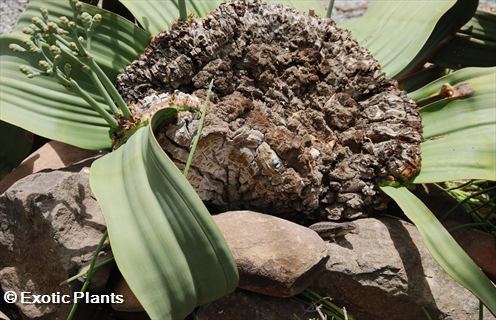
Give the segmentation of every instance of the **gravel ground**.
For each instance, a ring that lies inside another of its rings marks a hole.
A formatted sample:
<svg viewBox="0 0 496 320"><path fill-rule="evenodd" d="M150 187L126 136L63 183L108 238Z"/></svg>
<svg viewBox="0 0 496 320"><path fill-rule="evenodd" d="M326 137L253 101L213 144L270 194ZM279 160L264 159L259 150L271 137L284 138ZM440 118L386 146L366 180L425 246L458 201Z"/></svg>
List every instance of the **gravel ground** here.
<svg viewBox="0 0 496 320"><path fill-rule="evenodd" d="M335 2L332 16L335 21L339 21L344 20L363 15L367 8L368 4L370 0L335 0ZM492 12L496 12L496 0L479 0L479 5L478 9ZM324 5L327 6L328 0L323 0ZM410 1L416 1L412 0Z"/></svg>
<svg viewBox="0 0 496 320"><path fill-rule="evenodd" d="M7 33L11 31L14 27L17 22L19 16L25 8L29 0L0 0L0 34Z"/></svg>

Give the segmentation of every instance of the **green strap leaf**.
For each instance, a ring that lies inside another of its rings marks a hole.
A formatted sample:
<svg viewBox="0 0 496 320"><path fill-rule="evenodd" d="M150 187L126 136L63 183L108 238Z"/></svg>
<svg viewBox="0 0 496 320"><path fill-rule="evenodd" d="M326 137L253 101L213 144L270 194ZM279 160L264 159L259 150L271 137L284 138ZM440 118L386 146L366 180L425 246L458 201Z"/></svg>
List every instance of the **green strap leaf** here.
<svg viewBox="0 0 496 320"><path fill-rule="evenodd" d="M473 66L484 67L496 66L496 14L484 11L477 11L475 16L444 46L440 50L432 59L433 63L439 66L454 69Z"/></svg>
<svg viewBox="0 0 496 320"><path fill-rule="evenodd" d="M153 35L160 33L168 29L175 20L179 17L178 4L178 0L120 0L135 17L145 29ZM321 0L267 0L264 2L288 5L292 6L303 12L307 12L311 9L314 9L316 14L323 16L325 12ZM194 13L198 17L206 16L209 12L217 8L222 3L227 0L186 0L188 12Z"/></svg>
<svg viewBox="0 0 496 320"><path fill-rule="evenodd" d="M435 216L419 199L404 187L397 188L389 186L385 186L380 188L397 203L406 215L416 226L424 243L432 256L443 269L457 282L469 290L482 301L493 314L496 314L496 287L457 243Z"/></svg>
<svg viewBox="0 0 496 320"><path fill-rule="evenodd" d="M343 27L350 30L354 38L371 51L374 56L381 64L383 69L388 76L398 78L412 70L420 63L427 59L432 52L437 46L441 40L468 21L475 11L478 4L477 0L420 1L400 0L383 1L373 0L364 16L339 23L338 26Z"/></svg>
<svg viewBox="0 0 496 320"><path fill-rule="evenodd" d="M493 86L496 81L496 68L466 68L441 78L420 89L408 94L411 98L419 102L437 94L445 84L449 84L455 88L460 85L464 85L466 90L473 90L473 94L461 99L444 99L430 104L420 109L424 127L423 136L426 140L421 144L422 158L422 167L420 173L414 178L413 183L427 183L465 179L481 179L496 180L496 91Z"/></svg>
<svg viewBox="0 0 496 320"><path fill-rule="evenodd" d="M22 129L1 121L0 122L0 179L14 168L27 157L32 147L32 138L28 138L28 132Z"/></svg>
<svg viewBox="0 0 496 320"><path fill-rule="evenodd" d="M48 7L51 19L57 21L59 16L72 17L73 13L67 1L49 0L51 1L31 0L25 13L21 16L19 24L14 32L0 37L0 92L0 120L19 126L42 136L87 149L103 149L111 147L111 140L107 123L82 99L74 94L69 92L52 77L36 77L28 80L19 70L19 65L23 64L37 66L38 57L34 57L26 53L14 53L8 47L10 43L19 43L24 36L19 30L29 24L32 16L39 16L39 7ZM110 12L86 5L84 9L93 14L98 12L104 17L93 38L91 52L107 74L112 79L142 52L148 42L148 34L128 21ZM74 74L75 80L103 107L109 110L104 104L104 100L96 94L97 90L85 73L75 69Z"/></svg>
<svg viewBox="0 0 496 320"><path fill-rule="evenodd" d="M179 15L178 0L142 0L138 1L132 0L119 0L134 16L147 32L148 31L151 35L155 35L168 29L174 20L178 19ZM191 0L188 0L188 9L191 10ZM201 0L202 6L209 5L202 2ZM203 14L197 12L195 13L202 16ZM209 3L212 1L206 1Z"/></svg>
<svg viewBox="0 0 496 320"><path fill-rule="evenodd" d="M163 109L152 118L152 125L139 129L124 146L94 162L91 168L90 181L91 187L102 209L107 225L113 253L120 271L148 314L153 319L184 319L195 307L212 301L234 290L238 281L237 269L227 244L203 203L186 179L162 150L152 132L161 119L174 113L174 109Z"/></svg>

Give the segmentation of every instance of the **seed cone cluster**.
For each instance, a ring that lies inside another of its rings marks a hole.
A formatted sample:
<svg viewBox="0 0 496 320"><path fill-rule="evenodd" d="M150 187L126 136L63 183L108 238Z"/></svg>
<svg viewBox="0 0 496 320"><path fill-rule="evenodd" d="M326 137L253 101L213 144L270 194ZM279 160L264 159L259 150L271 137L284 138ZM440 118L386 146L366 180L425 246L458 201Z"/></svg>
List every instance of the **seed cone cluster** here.
<svg viewBox="0 0 496 320"><path fill-rule="evenodd" d="M222 209L249 208L298 220L314 220L354 218L376 209L383 209L387 203L376 186L385 179L407 180L418 172L420 165L421 120L413 101L399 89L395 81L387 79L372 55L351 38L348 31L340 29L329 19L299 13L294 9L278 5L268 5L256 0L236 0L221 6L204 19L175 23L169 31L157 35L141 57L126 69L117 79L120 92L140 113L164 103L177 102L200 105L210 81L214 80L214 93L189 178L203 200ZM158 129L157 136L164 149L180 167L185 163L197 127L199 114L184 112Z"/></svg>

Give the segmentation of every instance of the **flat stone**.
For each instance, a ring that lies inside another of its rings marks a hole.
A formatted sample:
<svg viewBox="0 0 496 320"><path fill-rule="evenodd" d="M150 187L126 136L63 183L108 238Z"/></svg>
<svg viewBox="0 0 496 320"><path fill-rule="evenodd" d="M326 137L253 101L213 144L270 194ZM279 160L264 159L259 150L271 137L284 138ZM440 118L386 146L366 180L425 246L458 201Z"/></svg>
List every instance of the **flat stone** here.
<svg viewBox="0 0 496 320"><path fill-rule="evenodd" d="M50 141L27 157L21 164L0 181L0 194L6 190L17 181L33 173L48 169L58 169L67 167L77 162L90 157L96 154L96 151L90 151L78 148L70 145L55 141Z"/></svg>
<svg viewBox="0 0 496 320"><path fill-rule="evenodd" d="M88 178L90 169L85 164L56 171L36 173L21 179L0 196L0 285L3 291L14 291L18 294L23 291L28 291L34 294L50 294L58 292L62 294L70 294L72 290L70 285L58 285L63 281L77 273L92 257L105 228L105 223L98 204L91 194ZM22 304L16 304L24 319L65 319L71 306L67 304Z"/></svg>
<svg viewBox="0 0 496 320"><path fill-rule="evenodd" d="M272 216L250 211L232 211L217 215L213 217L224 236L234 256L240 275L239 287L251 291L273 296L288 297L300 293L314 281L321 271L327 260L326 244L314 231L289 221Z"/></svg>
<svg viewBox="0 0 496 320"><path fill-rule="evenodd" d="M309 311L306 305L293 299L287 298L270 297L242 290L238 290L233 293L221 299L200 308L198 315L199 320L278 320L299 319L303 320L308 319L318 319L316 313Z"/></svg>
<svg viewBox="0 0 496 320"><path fill-rule="evenodd" d="M349 234L344 240L328 244L329 260L326 266L327 269L311 287L323 296L334 298L336 304L346 306L349 312L357 318L370 320L387 319L410 320L425 319L424 307L433 319L478 319L479 300L447 275L430 255L414 225L398 219L384 217L379 219L360 219L356 221L360 234ZM486 309L484 319L494 319Z"/></svg>

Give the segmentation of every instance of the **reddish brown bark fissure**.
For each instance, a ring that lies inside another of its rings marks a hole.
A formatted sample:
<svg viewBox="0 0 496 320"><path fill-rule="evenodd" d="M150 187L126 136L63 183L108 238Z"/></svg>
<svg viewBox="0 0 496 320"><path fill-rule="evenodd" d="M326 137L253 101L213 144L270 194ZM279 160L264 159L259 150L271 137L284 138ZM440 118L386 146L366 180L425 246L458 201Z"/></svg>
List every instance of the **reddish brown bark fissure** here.
<svg viewBox="0 0 496 320"><path fill-rule="evenodd" d="M395 81L387 79L370 53L351 38L349 32L337 28L332 20L302 14L288 7L262 4L259 0L237 0L221 6L204 19L177 23L168 31L155 36L143 55L119 76L118 83L121 94L143 112L156 104L170 101L173 92L185 99L196 100L200 104L210 81L214 79L214 94L189 179L204 201L225 209L249 208L298 220L313 220L353 218L385 206L385 198L378 192L377 183L388 178L407 179L419 171L420 162L421 121L414 102L399 90ZM185 112L172 122L162 126L157 134L164 149L179 166L185 162L197 125L199 115Z"/></svg>

